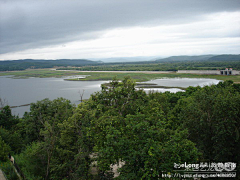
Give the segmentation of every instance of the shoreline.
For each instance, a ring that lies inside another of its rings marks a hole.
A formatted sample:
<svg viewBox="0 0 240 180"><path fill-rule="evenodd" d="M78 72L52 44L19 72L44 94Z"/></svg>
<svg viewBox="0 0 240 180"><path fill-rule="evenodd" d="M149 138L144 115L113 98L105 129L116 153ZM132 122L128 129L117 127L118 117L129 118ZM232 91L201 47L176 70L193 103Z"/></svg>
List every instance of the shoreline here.
<svg viewBox="0 0 240 180"><path fill-rule="evenodd" d="M12 109L13 108L16 108L26 106L30 106L32 104L30 103L31 104L26 104L15 106L8 106ZM0 111L1 110L4 108L0 107Z"/></svg>
<svg viewBox="0 0 240 180"><path fill-rule="evenodd" d="M74 76L78 76L87 75L89 76L83 79L75 78L67 78L64 80L71 81L99 81L103 80L106 81L110 81L115 77L119 80L125 79L123 78L127 76L128 76L137 82L141 82L148 81L154 79L166 77L167 78L176 78L174 77L183 78L207 78L221 80L225 81L226 80L231 80L235 83L240 83L240 75L224 75L202 74L180 73L179 73L171 71L82 71L62 70L57 70L50 68L52 69L39 69L19 71L13 71L15 72L9 71L0 73L0 76L7 76L12 75L13 77L11 78L28 78L32 77L47 78L55 77L56 78L60 78Z"/></svg>

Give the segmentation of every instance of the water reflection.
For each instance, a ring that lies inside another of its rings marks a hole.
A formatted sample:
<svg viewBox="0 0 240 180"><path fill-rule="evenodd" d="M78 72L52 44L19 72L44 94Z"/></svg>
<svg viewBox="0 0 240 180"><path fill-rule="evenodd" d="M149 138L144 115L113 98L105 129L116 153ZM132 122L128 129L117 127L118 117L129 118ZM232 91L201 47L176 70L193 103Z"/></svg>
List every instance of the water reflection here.
<svg viewBox="0 0 240 180"><path fill-rule="evenodd" d="M204 86L208 86L213 84L217 84L221 81L219 80L213 79L195 78L163 78L161 79L157 79L145 82L143 83L153 83L157 85L158 86L175 87L181 87L186 88L190 86L199 86L203 87Z"/></svg>
<svg viewBox="0 0 240 180"><path fill-rule="evenodd" d="M163 93L168 91L174 93L179 92L183 92L184 90L176 88L144 88L144 91L148 93L153 91L156 92L162 92Z"/></svg>

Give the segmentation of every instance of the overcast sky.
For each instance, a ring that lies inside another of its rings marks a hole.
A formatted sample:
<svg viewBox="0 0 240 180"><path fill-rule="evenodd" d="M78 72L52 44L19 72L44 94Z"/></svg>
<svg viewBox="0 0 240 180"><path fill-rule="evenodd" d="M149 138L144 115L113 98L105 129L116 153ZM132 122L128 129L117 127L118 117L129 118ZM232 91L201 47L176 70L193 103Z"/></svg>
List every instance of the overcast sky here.
<svg viewBox="0 0 240 180"><path fill-rule="evenodd" d="M240 54L240 0L0 0L0 60L19 59L31 58L34 59L54 59L69 58L73 59L88 58L133 57L136 56L155 56L190 55L213 54Z"/></svg>

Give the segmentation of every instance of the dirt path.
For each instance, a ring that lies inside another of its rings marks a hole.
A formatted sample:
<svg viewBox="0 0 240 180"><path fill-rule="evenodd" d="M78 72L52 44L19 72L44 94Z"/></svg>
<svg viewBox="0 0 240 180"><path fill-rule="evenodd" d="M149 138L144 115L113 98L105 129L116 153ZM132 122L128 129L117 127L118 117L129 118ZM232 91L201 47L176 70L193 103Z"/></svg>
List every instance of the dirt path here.
<svg viewBox="0 0 240 180"><path fill-rule="evenodd" d="M6 180L6 179L1 169L0 170L0 180Z"/></svg>

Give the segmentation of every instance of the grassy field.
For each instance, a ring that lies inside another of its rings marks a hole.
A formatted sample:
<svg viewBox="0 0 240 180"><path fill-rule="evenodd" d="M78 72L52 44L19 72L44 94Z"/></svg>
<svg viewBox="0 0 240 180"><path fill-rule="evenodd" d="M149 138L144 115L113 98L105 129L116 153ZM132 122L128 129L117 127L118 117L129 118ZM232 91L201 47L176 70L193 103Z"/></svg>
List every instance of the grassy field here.
<svg viewBox="0 0 240 180"><path fill-rule="evenodd" d="M157 74L157 72L152 73L145 71L147 72L89 72L67 71L58 71L47 69L36 69L36 70L12 71L6 72L2 72L1 71L0 76L4 76L13 75L13 78L21 78L38 77L42 78L55 77L73 76L80 75L91 75L84 79L80 79L82 81L86 81L107 80L111 80L115 77L120 80L127 76L131 77L133 79L137 82L141 82L146 81L153 79L166 77L169 78L179 77L180 78L209 78L221 80L231 80L236 83L240 83L240 75L235 76L213 75L188 74L169 73L165 73L165 74L161 73ZM80 80L76 78L77 79L70 79L68 80L78 81Z"/></svg>

